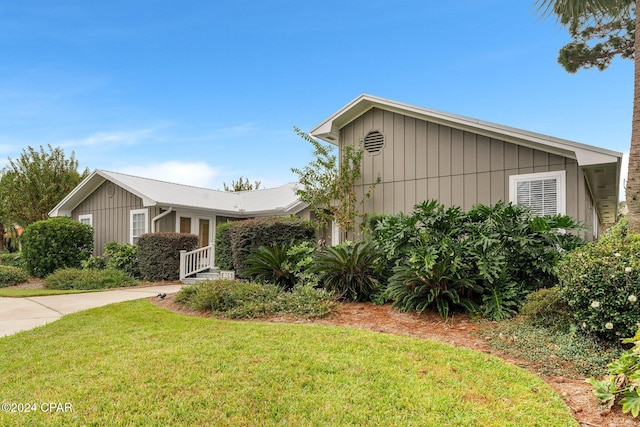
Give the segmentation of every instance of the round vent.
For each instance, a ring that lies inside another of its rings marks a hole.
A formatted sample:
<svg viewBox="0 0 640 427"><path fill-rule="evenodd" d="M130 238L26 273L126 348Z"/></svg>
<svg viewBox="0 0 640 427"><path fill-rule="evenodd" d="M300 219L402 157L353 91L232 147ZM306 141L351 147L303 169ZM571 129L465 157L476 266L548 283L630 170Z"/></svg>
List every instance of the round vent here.
<svg viewBox="0 0 640 427"><path fill-rule="evenodd" d="M364 148L366 152L372 155L379 154L384 147L385 142L384 140L384 136L380 131L375 130L369 132L364 139L363 144L364 144Z"/></svg>
<svg viewBox="0 0 640 427"><path fill-rule="evenodd" d="M114 184L110 183L108 183L106 187L106 192L108 197L111 198L115 193L115 188Z"/></svg>

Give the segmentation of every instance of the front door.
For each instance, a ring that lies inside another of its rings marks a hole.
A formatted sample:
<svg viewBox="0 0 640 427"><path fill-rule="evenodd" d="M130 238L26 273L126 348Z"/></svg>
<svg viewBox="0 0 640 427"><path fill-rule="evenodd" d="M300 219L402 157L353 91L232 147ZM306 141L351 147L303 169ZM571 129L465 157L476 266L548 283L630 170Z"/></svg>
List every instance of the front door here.
<svg viewBox="0 0 640 427"><path fill-rule="evenodd" d="M210 242L210 219L199 218L198 221L199 228L198 226L199 246L204 247L209 246Z"/></svg>

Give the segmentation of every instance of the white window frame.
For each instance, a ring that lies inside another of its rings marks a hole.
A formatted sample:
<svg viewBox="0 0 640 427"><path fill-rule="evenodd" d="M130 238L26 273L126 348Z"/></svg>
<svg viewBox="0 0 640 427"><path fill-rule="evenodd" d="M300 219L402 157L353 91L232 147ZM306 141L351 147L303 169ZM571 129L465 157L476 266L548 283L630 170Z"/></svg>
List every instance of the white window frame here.
<svg viewBox="0 0 640 427"><path fill-rule="evenodd" d="M134 245L134 238L138 238L144 234L148 233L148 209L144 208L145 209L134 209L130 211L130 243ZM134 235L134 229L133 225L135 216L140 214L144 214L144 231L140 234Z"/></svg>
<svg viewBox="0 0 640 427"><path fill-rule="evenodd" d="M80 214L78 217L78 222L87 224L92 227L93 227L93 215L91 214ZM82 222L85 221L87 222Z"/></svg>
<svg viewBox="0 0 640 427"><path fill-rule="evenodd" d="M515 175L509 176L509 188L510 202L517 205L517 185L519 182L532 181L546 179L556 179L557 184L556 189L557 214L566 215L566 171L562 170L560 171L556 171L535 173Z"/></svg>

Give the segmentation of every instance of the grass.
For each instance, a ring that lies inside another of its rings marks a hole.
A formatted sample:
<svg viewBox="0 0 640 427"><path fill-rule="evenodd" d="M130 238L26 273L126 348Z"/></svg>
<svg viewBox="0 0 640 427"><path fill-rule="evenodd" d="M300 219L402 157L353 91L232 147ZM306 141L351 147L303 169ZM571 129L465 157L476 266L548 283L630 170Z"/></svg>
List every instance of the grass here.
<svg viewBox="0 0 640 427"><path fill-rule="evenodd" d="M144 300L136 300L68 315L48 325L0 339L0 350L5 356L0 368L0 394L5 402L51 402L72 404L72 412L0 413L0 425L88 425L136 425L323 426L328 425L419 426L577 426L568 409L557 395L542 380L526 371L492 356L439 343L342 327L230 321L184 316L161 309Z"/></svg>
<svg viewBox="0 0 640 427"><path fill-rule="evenodd" d="M28 297L43 296L67 294L94 292L103 291L101 290L70 290L48 289L0 289L0 297L8 297L15 298Z"/></svg>

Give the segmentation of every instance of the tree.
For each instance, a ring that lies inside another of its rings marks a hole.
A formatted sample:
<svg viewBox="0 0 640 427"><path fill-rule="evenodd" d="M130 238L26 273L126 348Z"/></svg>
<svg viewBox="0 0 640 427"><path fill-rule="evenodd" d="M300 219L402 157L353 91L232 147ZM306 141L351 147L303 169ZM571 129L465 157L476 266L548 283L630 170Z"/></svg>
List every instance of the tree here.
<svg viewBox="0 0 640 427"><path fill-rule="evenodd" d="M224 189L225 191L234 192L256 190L258 190L261 184L261 181L254 181L254 185L250 183L248 178L244 179L241 175L237 182L232 180L231 186L229 186L225 183L223 183Z"/></svg>
<svg viewBox="0 0 640 427"><path fill-rule="evenodd" d="M347 145L343 147L341 159L338 167L337 156L333 154L334 147L323 144L298 128L294 126L294 132L313 146L313 154L315 159L302 169L292 168L292 172L298 175L301 186L296 192L303 202L307 203L316 215L320 223L326 224L330 221L335 221L343 232L346 240L349 231L353 231L356 219L365 217L358 207L365 199L369 198L379 179L369 187L362 200L358 200L355 186L359 181L362 175L362 161L364 152L364 148L357 148L353 145Z"/></svg>
<svg viewBox="0 0 640 427"><path fill-rule="evenodd" d="M66 158L63 150L59 147L53 148L48 144L49 153L41 145L39 152L31 147L23 150L20 158L14 161L9 157L9 164L1 171L0 184L0 202L3 206L4 220L25 227L37 221L47 219L48 213L59 202L89 174L88 168L81 173L78 172L78 163L72 151L70 158Z"/></svg>
<svg viewBox="0 0 640 427"><path fill-rule="evenodd" d="M581 68L596 67L601 70L605 70L615 56L634 60L634 99L628 175L626 187L626 200L628 208L629 231L640 234L640 57L635 54L636 46L640 46L640 34L634 30L640 26L640 20L636 12L640 4L640 0L537 0L536 3L543 14L547 15L551 12L557 16L560 23L568 28L573 40L559 51L559 61L568 72L575 72Z"/></svg>

